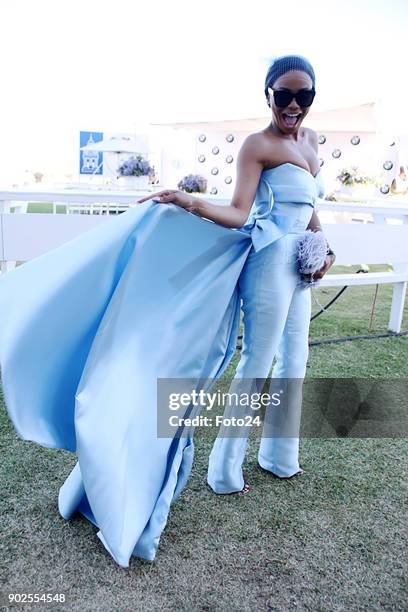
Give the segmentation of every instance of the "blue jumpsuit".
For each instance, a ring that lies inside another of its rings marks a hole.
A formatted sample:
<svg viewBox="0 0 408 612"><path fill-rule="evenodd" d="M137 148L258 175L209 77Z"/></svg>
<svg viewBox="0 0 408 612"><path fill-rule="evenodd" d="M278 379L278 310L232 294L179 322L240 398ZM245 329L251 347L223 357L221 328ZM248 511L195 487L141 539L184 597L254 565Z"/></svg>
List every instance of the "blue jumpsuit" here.
<svg viewBox="0 0 408 612"><path fill-rule="evenodd" d="M296 244L299 236L308 226L317 196L322 197L324 190L320 172L315 177L303 168L290 163L285 163L262 173L254 203L247 222L241 229L251 233L253 245L241 273L239 280L239 291L242 302L244 331L242 351L232 385L235 391L237 379L268 378L274 356L277 360L272 372L272 378L304 379L308 354L308 334L311 310L310 289L301 287L296 260ZM241 490L244 485L242 470L250 427L245 425L230 434L227 426L222 425L210 455L207 481L216 493L228 493ZM261 439L258 455L258 463L264 468L281 477L291 476L299 470L298 455L299 437L281 437L264 435ZM224 417L228 418L237 413L237 406L231 405L224 410ZM238 388L250 392L250 380ZM301 394L297 393L297 403L301 404ZM300 417L300 405L294 408Z"/></svg>

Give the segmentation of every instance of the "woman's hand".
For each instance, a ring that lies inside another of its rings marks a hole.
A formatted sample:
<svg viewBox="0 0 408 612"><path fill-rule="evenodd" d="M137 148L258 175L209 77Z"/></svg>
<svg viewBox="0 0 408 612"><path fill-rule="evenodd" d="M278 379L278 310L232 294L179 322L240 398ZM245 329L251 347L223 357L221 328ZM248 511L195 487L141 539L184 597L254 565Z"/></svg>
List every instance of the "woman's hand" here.
<svg viewBox="0 0 408 612"><path fill-rule="evenodd" d="M172 203L177 205L187 210L194 207L194 197L187 193L179 190L165 190L149 195L137 200L137 203L142 203L148 200L152 199L155 201L166 204L167 203Z"/></svg>
<svg viewBox="0 0 408 612"><path fill-rule="evenodd" d="M304 279L308 282L311 282L319 280L324 276L327 271L333 264L336 258L334 254L327 254L325 262L321 269L312 274L306 274L302 275Z"/></svg>

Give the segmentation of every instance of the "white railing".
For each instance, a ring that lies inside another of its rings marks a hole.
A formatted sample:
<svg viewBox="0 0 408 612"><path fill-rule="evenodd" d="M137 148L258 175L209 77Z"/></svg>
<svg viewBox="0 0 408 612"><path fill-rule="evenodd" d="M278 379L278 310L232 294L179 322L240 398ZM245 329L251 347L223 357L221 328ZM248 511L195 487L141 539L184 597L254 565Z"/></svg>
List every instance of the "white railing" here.
<svg viewBox="0 0 408 612"><path fill-rule="evenodd" d="M67 206L67 213L76 212L107 213L111 211L118 212L126 209L139 198L161 190L162 188L156 185L154 189L141 191L118 190L108 189L104 186L100 188L48 189L9 189L0 191L0 212L10 212L11 208L16 208L15 212L26 213L28 202L51 202L53 206L53 214L57 213L56 208L59 204Z"/></svg>
<svg viewBox="0 0 408 612"><path fill-rule="evenodd" d="M10 208L15 208L15 212L26 212L28 202L51 202L53 206L53 211L55 215L57 204L66 205L68 214L75 212L100 213L118 212L124 210L138 199L146 195L162 190L162 186L156 185L145 191L135 191L107 189L106 186L87 188L61 189L12 189L0 190L0 212L10 212ZM343 216L342 220L352 220L349 214L370 215L373 221L383 223L389 218L400 219L404 223L408 223L408 200L396 199L379 199L371 198L363 201L334 202L322 199L318 199L316 203L316 210L325 212ZM206 194L205 199L221 205L228 205L230 200Z"/></svg>
<svg viewBox="0 0 408 612"><path fill-rule="evenodd" d="M346 222L355 220L362 221L366 218L376 223L385 223L389 220L396 219L403 223L408 223L408 200L373 200L366 202L359 202L355 201L345 202L334 202L318 198L316 206L317 212L322 211L325 213L331 213L335 222Z"/></svg>
<svg viewBox="0 0 408 612"><path fill-rule="evenodd" d="M41 190L0 190L0 271L5 272L13 268L17 261L26 261L54 248L112 217L107 213L125 211L140 198L162 189L157 185L151 191L137 192L102 189ZM392 283L394 287L389 324L389 329L398 332L401 328L408 277L408 201L371 201L367 204L354 202L333 202L320 199L316 203L316 208L322 221L324 231L336 252L338 265L349 265L363 262L368 264L389 263L391 267L389 272L361 274L327 274L321 282L322 286L339 286L345 284L373 284ZM26 213L27 201L53 202L53 214ZM85 212L90 214L55 214L57 202L66 205L68 212ZM205 199L225 206L230 201L205 194ZM354 223L353 215L362 215L372 223ZM17 207L17 211L26 214L9 214L12 206Z"/></svg>
<svg viewBox="0 0 408 612"><path fill-rule="evenodd" d="M0 272L5 272L14 268L17 261L26 261L71 239L100 222L110 218L112 213L119 213L125 211L139 199L162 190L162 186L154 185L149 190L137 191L107 189L104 185L99 188L49 189L6 189L0 191ZM28 202L43 202L52 203L53 214L26 213ZM230 201L205 194L206 200L221 204L228 204ZM68 214L62 215L56 213L58 204L65 205ZM10 214L13 207L15 212Z"/></svg>

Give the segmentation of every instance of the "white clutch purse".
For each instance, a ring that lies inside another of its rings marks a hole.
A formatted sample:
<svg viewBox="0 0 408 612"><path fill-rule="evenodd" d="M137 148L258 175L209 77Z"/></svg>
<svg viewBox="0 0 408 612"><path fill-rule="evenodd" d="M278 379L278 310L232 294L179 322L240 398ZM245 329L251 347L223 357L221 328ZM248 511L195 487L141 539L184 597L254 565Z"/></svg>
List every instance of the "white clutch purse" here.
<svg viewBox="0 0 408 612"><path fill-rule="evenodd" d="M312 274L318 271L325 263L328 247L326 239L322 231L318 231L306 230L297 243L297 255L298 267L300 274ZM317 286L319 281L309 281L302 279L301 283L305 286Z"/></svg>

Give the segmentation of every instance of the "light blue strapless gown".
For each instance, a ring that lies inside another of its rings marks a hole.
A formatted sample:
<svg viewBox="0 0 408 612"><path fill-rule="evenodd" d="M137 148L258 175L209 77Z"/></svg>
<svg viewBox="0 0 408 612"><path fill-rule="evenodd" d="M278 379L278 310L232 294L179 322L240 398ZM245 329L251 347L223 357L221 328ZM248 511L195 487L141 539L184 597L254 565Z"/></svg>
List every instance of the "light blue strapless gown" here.
<svg viewBox="0 0 408 612"><path fill-rule="evenodd" d="M192 437L157 438L156 402L157 378L217 378L225 371L235 351L240 317L240 300L237 283L251 248L260 250L302 223L302 210L309 209L324 192L320 171L315 178L301 167L288 163L263 171L247 223L239 230L227 228L192 214L175 205L164 205L150 200L3 275L0 279L0 360L2 384L7 410L19 436L46 447L66 449L77 453L78 462L59 491L59 512L67 520L77 511L97 526L99 539L118 564L127 568L131 555L153 561L171 504L183 489L191 471L194 449Z"/></svg>

